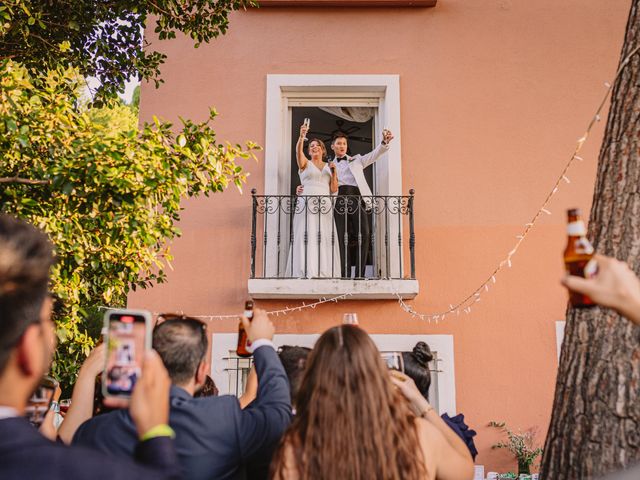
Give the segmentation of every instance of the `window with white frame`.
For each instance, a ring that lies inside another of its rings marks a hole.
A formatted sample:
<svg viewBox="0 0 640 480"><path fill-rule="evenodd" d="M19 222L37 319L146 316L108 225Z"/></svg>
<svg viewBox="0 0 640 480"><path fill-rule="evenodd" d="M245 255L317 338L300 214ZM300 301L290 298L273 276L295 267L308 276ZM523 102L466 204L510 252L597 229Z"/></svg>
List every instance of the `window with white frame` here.
<svg viewBox="0 0 640 480"><path fill-rule="evenodd" d="M410 352L418 342L423 341L429 345L434 356L434 360L428 365L431 372L431 386L429 392L429 401L440 414L447 413L453 416L456 412L455 381L455 374L452 335L413 335L375 334L370 336L381 352ZM235 353L237 334L218 334L214 333L212 337L212 366L211 375L221 394L233 394L239 396L243 393L246 380L251 364L250 359L243 359L239 360ZM278 334L273 338L276 348L285 345L300 346L312 348L319 336L318 334Z"/></svg>
<svg viewBox="0 0 640 480"><path fill-rule="evenodd" d="M265 146L265 188L254 202L254 214L252 239L252 279L271 279L297 277L289 274L290 254L294 239L292 232L292 217L298 201L295 195L295 187L299 181L295 160L295 143L302 118L312 118L309 137L319 137L329 149L332 136L339 130L351 133L349 143L352 153L367 153L380 142L382 129L387 128L392 131L395 137L389 150L364 172L372 192L381 207L368 212L371 238L364 277L379 279L414 279L408 291L399 292L408 299L417 294L417 283L409 264L404 258L409 235L408 192L402 191L399 75L267 75L266 139ZM261 297L259 290L269 283L249 281L249 288L256 298L270 298L269 294ZM325 282L321 293L331 295L331 283ZM320 240L320 233L310 232L308 241Z"/></svg>

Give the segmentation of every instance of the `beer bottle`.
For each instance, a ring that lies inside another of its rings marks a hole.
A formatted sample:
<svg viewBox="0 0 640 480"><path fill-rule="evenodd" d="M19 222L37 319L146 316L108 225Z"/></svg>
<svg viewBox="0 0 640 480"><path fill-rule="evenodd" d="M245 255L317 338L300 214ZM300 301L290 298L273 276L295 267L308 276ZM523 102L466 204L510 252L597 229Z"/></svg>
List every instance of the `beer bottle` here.
<svg viewBox="0 0 640 480"><path fill-rule="evenodd" d="M591 278L597 274L597 265L596 261L593 257L594 253L594 248L586 237L586 228L582 219L580 209L570 209L567 211L568 219L567 230L568 240L564 255L565 270L571 275L587 278ZM591 307L596 304L586 295L575 292L570 292L570 302L573 307Z"/></svg>
<svg viewBox="0 0 640 480"><path fill-rule="evenodd" d="M251 344L248 338L247 333L243 325L242 320L240 320L239 324L237 348L236 352L239 357L249 357L253 354L247 349ZM252 300L246 300L245 305L244 316L251 321L253 316L253 311L254 305Z"/></svg>

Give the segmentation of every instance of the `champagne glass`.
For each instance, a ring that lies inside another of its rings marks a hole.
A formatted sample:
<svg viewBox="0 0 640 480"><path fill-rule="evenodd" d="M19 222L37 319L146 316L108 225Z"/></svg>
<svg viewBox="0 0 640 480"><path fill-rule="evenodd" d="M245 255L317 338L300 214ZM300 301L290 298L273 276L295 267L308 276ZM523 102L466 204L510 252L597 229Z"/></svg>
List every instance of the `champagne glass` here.
<svg viewBox="0 0 640 480"><path fill-rule="evenodd" d="M358 318L357 313L346 313L343 315L343 319L342 323L346 325L358 325Z"/></svg>
<svg viewBox="0 0 640 480"><path fill-rule="evenodd" d="M304 127L305 125L308 129L310 126L310 118L304 118L303 125ZM305 143L308 140L305 133L304 139L303 139Z"/></svg>

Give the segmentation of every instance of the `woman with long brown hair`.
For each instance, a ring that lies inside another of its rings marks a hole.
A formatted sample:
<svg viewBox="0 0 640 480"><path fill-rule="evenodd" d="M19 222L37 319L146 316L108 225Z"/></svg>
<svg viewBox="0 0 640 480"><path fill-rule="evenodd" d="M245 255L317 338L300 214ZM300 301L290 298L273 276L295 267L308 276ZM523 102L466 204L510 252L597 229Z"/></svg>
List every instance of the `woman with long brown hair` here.
<svg viewBox="0 0 640 480"><path fill-rule="evenodd" d="M412 389L417 390L411 379L397 372L402 378L395 380L400 386L395 386L376 346L363 329L352 325L342 325L327 330L319 339L309 357L296 401L297 413L276 454L272 466L272 477L277 480L373 480L415 480L422 479L463 480L473 478L473 466L469 453L462 441L446 426L430 406L420 411L420 418L414 414L403 393L411 400Z"/></svg>

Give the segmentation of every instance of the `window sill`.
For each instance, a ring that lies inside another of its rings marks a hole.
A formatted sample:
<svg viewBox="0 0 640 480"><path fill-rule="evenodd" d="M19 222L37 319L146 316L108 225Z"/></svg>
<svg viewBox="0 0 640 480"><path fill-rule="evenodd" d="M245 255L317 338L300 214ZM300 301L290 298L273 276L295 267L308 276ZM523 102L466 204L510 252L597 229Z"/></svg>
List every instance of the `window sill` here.
<svg viewBox="0 0 640 480"><path fill-rule="evenodd" d="M343 279L248 279L248 294L255 299L315 299L342 295L347 292L352 292L352 299L397 299L397 293L404 299L413 299L419 292L419 281L414 279L355 280Z"/></svg>

